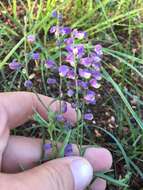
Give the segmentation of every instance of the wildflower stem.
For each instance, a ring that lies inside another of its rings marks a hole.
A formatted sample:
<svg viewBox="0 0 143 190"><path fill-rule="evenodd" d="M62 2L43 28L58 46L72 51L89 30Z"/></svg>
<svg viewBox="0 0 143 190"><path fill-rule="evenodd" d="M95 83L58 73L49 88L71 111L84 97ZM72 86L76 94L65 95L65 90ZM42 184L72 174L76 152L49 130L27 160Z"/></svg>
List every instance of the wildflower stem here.
<svg viewBox="0 0 143 190"><path fill-rule="evenodd" d="M75 79L75 84L76 92L75 96L76 100L76 109L77 123L77 134L78 132L77 137L77 146L79 143L79 138L78 140L79 136L79 132L80 134L79 129L79 95L78 82L78 78L77 67L77 63L75 53L74 55L74 65ZM74 44L73 45L74 47Z"/></svg>
<svg viewBox="0 0 143 190"><path fill-rule="evenodd" d="M60 105L60 112L62 112L62 101L61 103L62 97L62 78L60 75L60 80L59 91ZM59 50L59 66L63 65L62 64L62 59L61 46L59 42L58 46ZM56 34L58 42L60 41L59 25L60 23L59 24L59 19L57 19L57 36ZM59 12L58 13L59 15Z"/></svg>
<svg viewBox="0 0 143 190"><path fill-rule="evenodd" d="M28 78L29 73L28 75L28 66L27 53L27 43L25 39L24 44L24 49L25 63L26 75ZM27 18L25 15L24 20L24 24L25 22L24 29L24 36L26 40L27 34Z"/></svg>

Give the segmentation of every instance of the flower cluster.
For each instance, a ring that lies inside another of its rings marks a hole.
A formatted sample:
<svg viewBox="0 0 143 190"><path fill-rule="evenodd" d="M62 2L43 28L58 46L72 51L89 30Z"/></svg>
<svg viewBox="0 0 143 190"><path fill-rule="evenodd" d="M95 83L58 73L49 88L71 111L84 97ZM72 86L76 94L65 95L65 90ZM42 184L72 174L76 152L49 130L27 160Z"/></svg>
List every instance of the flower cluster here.
<svg viewBox="0 0 143 190"><path fill-rule="evenodd" d="M34 85L33 83L33 79L36 75L36 73L38 77L41 70L42 79L47 82L47 87L46 91L53 92L59 92L60 102L60 110L57 114L53 113L52 112L53 116L51 116L49 111L50 118L48 123L53 122L49 128L52 126L60 127L63 126L63 129L68 131L73 129L73 124L69 121L66 120L64 116L68 108L67 103L62 99L67 99L71 102L71 106L77 111L77 119L81 109L82 117L80 117L80 122L88 123L89 122L95 123L94 119L94 115L89 107L96 104L96 92L100 86L100 80L102 79L101 70L101 63L103 54L102 50L102 46L100 44L94 45L90 45L93 43L90 43L86 32L81 30L71 28L67 26L63 26L61 22L63 18L61 14L57 11L53 11L51 16L57 23L49 29L49 31L51 38L55 38L56 42L56 56L50 55L46 58L44 53L42 54L44 47L41 48L41 44L37 49L34 45L38 43L37 42L36 36L33 34L28 35L26 39L29 47L30 45L30 52L25 56L29 55L28 59L23 59L28 61L28 63L22 64L15 59L9 64L9 68L14 71L21 72L24 79L23 86L28 89L32 89ZM64 152L64 156L69 156L73 155L72 145L70 143L65 146ZM54 143L44 144L44 150L50 152L54 147ZM46 87L45 82L44 84L44 90ZM31 69L28 70L28 65ZM52 132L48 133L51 135ZM33 66L31 67L31 62Z"/></svg>
<svg viewBox="0 0 143 190"><path fill-rule="evenodd" d="M88 37L86 32L81 30L71 28L67 26L62 26L61 22L62 20L62 15L56 11L53 11L51 17L58 20L58 24L51 27L49 31L51 35L55 35L57 48L61 47L59 51L62 51L61 63L58 64L59 60L49 58L41 61L41 54L37 51L32 52L31 58L36 64L34 65L38 68L39 64L43 64L44 62L44 67L48 74L47 81L47 85L50 87L58 86L59 84L58 82L60 77L64 82L65 80L64 88L66 84L66 96L71 98L73 107L78 109L80 108L79 103L82 99L82 104L87 105L96 105L96 91L100 86L100 82L98 82L102 79L101 72L101 62L103 54L102 50L102 46L99 44L95 45L91 45L89 42ZM9 68L13 70L19 70L22 68L22 64L18 62L15 58L9 65ZM36 40L36 36L32 34L27 37L27 41L30 45L34 45ZM65 122L63 115L64 112L66 112L66 106L64 105L64 109L61 113L56 116L57 121L61 122ZM29 89L33 87L33 83L28 76L24 83L24 86ZM85 115L82 117L86 120L91 121L94 119L93 113L89 112L87 114L85 110ZM80 97L80 100L77 100L77 97Z"/></svg>
<svg viewBox="0 0 143 190"><path fill-rule="evenodd" d="M90 47L89 48L87 44L81 42L86 41L87 37L87 36L86 32L80 30L74 29L73 30L68 27L58 26L54 26L50 28L50 33L55 34L56 39L58 37L56 36L61 36L60 41L62 42L63 50L66 54L66 56L64 57L62 65L59 66L58 70L60 77L64 78L65 79L66 77L67 85L67 96L70 97L77 93L80 93L80 97L82 96L85 104L96 104L96 94L95 90L99 88L101 84L98 82L102 79L100 70L101 68L101 62L103 54L102 50L102 46L100 44ZM87 120L93 120L93 116L92 113L85 113L84 119ZM52 67L50 63L49 62L49 67L51 66Z"/></svg>

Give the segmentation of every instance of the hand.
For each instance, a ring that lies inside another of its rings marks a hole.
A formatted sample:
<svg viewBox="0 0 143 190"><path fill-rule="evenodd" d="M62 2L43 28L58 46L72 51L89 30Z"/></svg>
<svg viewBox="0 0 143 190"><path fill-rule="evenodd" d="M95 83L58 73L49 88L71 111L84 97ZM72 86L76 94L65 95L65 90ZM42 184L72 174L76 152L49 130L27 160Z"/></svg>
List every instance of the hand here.
<svg viewBox="0 0 143 190"><path fill-rule="evenodd" d="M0 184L1 190L45 190L83 190L88 186L92 179L93 175L93 171L100 171L109 170L111 166L112 162L112 157L110 153L107 149L101 148L89 148L85 151L84 158L78 156L77 146L73 145L74 155L76 156L57 159L47 162L39 166L35 167L41 156L41 140L39 139L29 138L17 136L10 136L10 129L14 128L22 124L28 120L31 119L35 109L42 117L46 119L46 112L42 105L38 99L33 93L21 92L14 92L12 93L0 93L0 166L2 173L0 173ZM99 178L92 183L91 188L93 190L104 190L106 187L106 181ZM68 103L68 110L65 114L65 117L73 122L76 122L76 114L73 108ZM53 99L42 95L39 95L44 104L48 106ZM60 103L56 102L50 106L53 111L58 111ZM24 172L20 172L20 165L27 169Z"/></svg>

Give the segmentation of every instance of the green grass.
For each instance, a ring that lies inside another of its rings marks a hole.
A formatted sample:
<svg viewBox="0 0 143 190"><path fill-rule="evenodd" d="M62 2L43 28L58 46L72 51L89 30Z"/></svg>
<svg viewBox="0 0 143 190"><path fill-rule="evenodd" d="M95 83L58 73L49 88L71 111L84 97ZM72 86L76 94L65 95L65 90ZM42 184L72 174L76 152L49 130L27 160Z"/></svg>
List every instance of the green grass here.
<svg viewBox="0 0 143 190"><path fill-rule="evenodd" d="M107 108L111 108L116 120L116 128L111 129L107 123L103 126L96 126L103 136L98 139L92 132L88 131L89 136L84 138L79 135L79 139L93 145L98 144L109 148L113 154L114 158L114 172L109 173L112 178L110 178L104 174L98 174L109 180L110 188L114 187L110 184L118 185L118 189L137 189L141 188L141 184L137 187L135 182L136 178L141 183L141 178L143 178L143 95L143 86L142 88L143 79L143 4L142 0L120 0L116 1L110 0L87 0L66 0L57 4L57 0L45 0L45 9L43 12L43 0L39 1L38 5L37 14L34 13L34 1L31 0L23 1L0 1L0 12L2 12L4 19L0 18L0 91L6 91L23 90L23 74L18 72L16 73L7 73L7 65L14 57L26 64L28 61L26 55L31 49L26 43L26 36L31 33L36 34L37 40L35 50L42 48L42 58L53 55L51 53L56 51L53 45L53 41L49 37L48 32L49 28L55 23L50 17L51 12L54 8L58 8L65 18L65 24L73 27L82 29L87 31L89 38L95 43L100 42L104 47L103 76L103 86L109 85L113 92L104 98L102 103ZM72 133L67 135L62 131L63 136L60 136L58 140L67 143L69 138L74 142L79 129L75 129ZM42 78L42 85L36 87L36 91L44 94L48 94L45 84L45 74L41 66L40 70ZM19 131L23 134L27 133L32 137L35 133L36 128L33 127ZM16 9L20 4L24 12L24 16L19 16ZM7 19L11 20L15 28L10 25L6 25L5 20ZM136 107L132 106L131 99L136 99ZM121 174L116 168L120 165L123 169ZM7 10L8 2L11 9L11 15ZM130 117L134 118L135 122L130 121ZM54 54L53 60L59 54ZM100 91L104 95L104 88ZM120 175L124 181L119 179ZM123 131L128 130L127 134ZM99 110L98 106L94 108ZM114 181L115 177L118 181Z"/></svg>

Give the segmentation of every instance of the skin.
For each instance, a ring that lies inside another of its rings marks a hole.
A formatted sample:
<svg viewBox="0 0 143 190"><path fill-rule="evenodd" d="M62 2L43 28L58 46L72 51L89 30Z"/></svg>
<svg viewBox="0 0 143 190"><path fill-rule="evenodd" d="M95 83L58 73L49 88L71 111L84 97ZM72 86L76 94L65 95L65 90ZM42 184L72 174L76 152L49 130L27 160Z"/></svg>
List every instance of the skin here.
<svg viewBox="0 0 143 190"><path fill-rule="evenodd" d="M11 93L0 93L0 171L1 169L0 178L0 184L1 190L7 190L11 187L11 190L19 190L17 189L26 190L28 189L33 190L45 189L56 190L62 190L66 189L70 190L74 190L73 178L71 173L69 169L70 164L76 159L80 159L78 151L76 145L73 145L74 157L53 160L45 163L39 166L36 165L41 156L41 139L30 138L18 136L10 136L10 130L19 126L32 118L35 109L44 119L47 119L47 115L46 110L41 103L35 94L26 92L13 92ZM110 153L107 149L103 148L87 148L84 155L84 160L89 162L92 166L94 171L100 171L109 170L112 164L112 157ZM91 190L105 190L106 186L106 182L101 179L96 179L91 186ZM68 110L65 114L66 118L74 123L76 122L76 114L74 109L68 103ZM52 98L47 97L42 95L38 95L41 101L47 106L52 102ZM55 112L59 110L59 102L55 102L51 105L51 109ZM21 170L20 165L27 169L22 173ZM64 175L60 175L62 170ZM46 156L52 153L48 152ZM100 159L104 157L104 161Z"/></svg>

